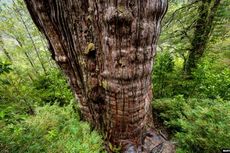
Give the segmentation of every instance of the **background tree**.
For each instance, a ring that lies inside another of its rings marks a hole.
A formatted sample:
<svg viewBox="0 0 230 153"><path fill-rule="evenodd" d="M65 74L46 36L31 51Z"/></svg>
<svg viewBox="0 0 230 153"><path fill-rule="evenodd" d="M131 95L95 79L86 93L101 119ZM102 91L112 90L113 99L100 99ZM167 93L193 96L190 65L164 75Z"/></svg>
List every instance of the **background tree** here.
<svg viewBox="0 0 230 153"><path fill-rule="evenodd" d="M210 38L211 32L213 29L214 24L213 22L216 15L217 10L219 5L220 5L220 0L202 0L199 5L198 12L198 18L195 23L195 29L191 43L191 47L189 50L189 54L185 64L185 73L189 75L191 75L192 69L196 68L196 66L199 60L203 55L208 43Z"/></svg>
<svg viewBox="0 0 230 153"><path fill-rule="evenodd" d="M228 23L229 19L228 11L229 9L229 2L225 0L219 1L220 0L200 1L194 0L196 1L171 1L170 9L164 19L163 26L163 32L159 44L160 48L167 51L172 52L173 56L181 58L183 63L183 69L182 73L186 74L190 77L196 68L196 65L199 64L201 58L210 53L214 46L224 47L217 44L217 40L220 43L224 41L227 41L228 31L226 27ZM205 55L205 50L207 52Z"/></svg>

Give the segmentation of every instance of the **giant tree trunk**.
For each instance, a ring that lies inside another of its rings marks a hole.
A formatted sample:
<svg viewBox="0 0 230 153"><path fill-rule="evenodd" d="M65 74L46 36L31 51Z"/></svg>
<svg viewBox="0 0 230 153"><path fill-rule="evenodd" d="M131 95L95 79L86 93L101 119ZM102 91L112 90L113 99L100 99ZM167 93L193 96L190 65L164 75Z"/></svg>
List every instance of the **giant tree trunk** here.
<svg viewBox="0 0 230 153"><path fill-rule="evenodd" d="M124 152L125 151L131 150L137 153L137 149L148 152L155 147L163 144L163 139L154 134L149 128L153 125L152 121L151 104L152 96L151 75L153 60L156 50L156 44L160 31L160 22L167 9L167 0L25 0L28 9L35 23L41 32L44 33L50 45L50 50L56 62L65 73L69 79L72 88L81 105L81 110L85 119L98 129L102 130L105 134L106 140L114 145L121 145ZM147 142L148 135L154 141L150 146L151 142Z"/></svg>

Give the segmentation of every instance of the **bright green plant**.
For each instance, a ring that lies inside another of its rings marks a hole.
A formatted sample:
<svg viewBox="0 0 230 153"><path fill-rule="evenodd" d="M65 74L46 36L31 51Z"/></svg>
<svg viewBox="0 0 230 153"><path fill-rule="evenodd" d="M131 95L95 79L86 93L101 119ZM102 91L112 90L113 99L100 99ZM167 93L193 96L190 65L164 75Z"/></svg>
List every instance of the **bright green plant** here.
<svg viewBox="0 0 230 153"><path fill-rule="evenodd" d="M61 152L66 153L94 153L103 152L103 142L101 137L96 131L91 131L90 127L87 123L79 121L79 115L74 112L72 104L65 107L60 107L55 104L51 106L38 107L36 110L36 115L29 117L20 123L14 124L10 124L2 128L0 134L0 150L4 152L9 152L20 153L25 152L38 153L42 152L59 153Z"/></svg>
<svg viewBox="0 0 230 153"><path fill-rule="evenodd" d="M48 74L39 76L36 79L32 84L33 88L34 88L34 92L36 92L38 98L39 97L42 104L46 104L48 103L50 104L57 103L61 106L66 105L68 105L70 100L74 98L69 86L67 84L66 77L65 79L63 75L60 71L56 70L52 70L54 71L50 71Z"/></svg>
<svg viewBox="0 0 230 153"><path fill-rule="evenodd" d="M224 65L219 66L214 60L206 58L199 64L197 69L194 74L194 80L195 86L194 86L197 93L201 93L203 97L204 96L210 98L215 98L220 97L224 99L230 100L230 70L228 66L222 66Z"/></svg>
<svg viewBox="0 0 230 153"><path fill-rule="evenodd" d="M178 57L173 59L171 53L170 55L167 51L162 53L158 54L154 67L153 78L153 89L155 98L172 97L178 95L184 95L184 97L190 97L209 98L214 99L218 97L228 100L230 99L230 70L228 65L221 63L219 58L210 55L202 59L202 60L198 65L197 69L193 72L193 79L188 79L181 74L181 70L179 61Z"/></svg>
<svg viewBox="0 0 230 153"><path fill-rule="evenodd" d="M8 73L13 69L9 66L11 66L11 64L0 60L0 74L7 73Z"/></svg>
<svg viewBox="0 0 230 153"><path fill-rule="evenodd" d="M172 99L163 99L155 100L153 104L154 109L159 115L158 117L165 121L165 125L172 131L173 138L177 145L177 152L186 153L186 152L191 153L195 152L212 153L220 152L221 149L226 148L230 145L230 135L229 131L230 123L230 102L223 100L219 98L214 100L210 99L184 99L183 96L178 96Z"/></svg>
<svg viewBox="0 0 230 153"><path fill-rule="evenodd" d="M170 87L173 79L172 78L172 73L174 66L174 62L172 54L166 51L164 52L159 52L155 61L153 70L153 75L154 97L160 97L165 96L169 93L171 93L173 92L169 90L171 89Z"/></svg>

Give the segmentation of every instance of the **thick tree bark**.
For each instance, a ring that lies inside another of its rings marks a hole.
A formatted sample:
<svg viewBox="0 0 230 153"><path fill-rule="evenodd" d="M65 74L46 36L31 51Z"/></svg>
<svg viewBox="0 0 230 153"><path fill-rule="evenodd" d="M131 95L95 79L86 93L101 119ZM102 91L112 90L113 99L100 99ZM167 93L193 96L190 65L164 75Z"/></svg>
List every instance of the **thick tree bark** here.
<svg viewBox="0 0 230 153"><path fill-rule="evenodd" d="M191 76L192 70L196 68L198 62L203 55L205 51L208 41L210 37L211 32L213 28L213 21L216 14L217 9L220 3L220 0L201 0L198 12L199 12L197 21L196 22L193 40L192 39L191 47L189 50L189 55L187 61L186 59L185 68L185 73L189 76Z"/></svg>
<svg viewBox="0 0 230 153"><path fill-rule="evenodd" d="M25 0L28 9L35 23L41 32L44 33L50 45L50 50L56 62L68 77L72 88L81 105L81 110L85 119L91 123L96 128L104 131L107 141L115 145L121 145L124 151L129 151L138 152L137 149L148 152L155 147L163 143L163 139L153 134L149 133L147 129L153 125L151 110L152 91L151 80L151 75L153 60L156 50L156 44L160 31L160 22L167 9L167 0L67 0L63 1L49 0ZM155 144L148 145L147 136L155 138ZM147 145L137 148L143 145L142 141Z"/></svg>

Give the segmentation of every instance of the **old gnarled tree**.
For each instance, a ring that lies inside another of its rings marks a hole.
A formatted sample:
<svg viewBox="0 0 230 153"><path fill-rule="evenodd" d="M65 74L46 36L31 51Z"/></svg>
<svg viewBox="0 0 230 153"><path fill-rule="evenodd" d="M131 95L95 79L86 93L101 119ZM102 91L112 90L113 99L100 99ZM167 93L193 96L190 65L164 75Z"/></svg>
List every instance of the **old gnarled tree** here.
<svg viewBox="0 0 230 153"><path fill-rule="evenodd" d="M164 152L171 152L170 145L161 137L154 132L153 125L152 114L150 105L152 98L151 75L153 60L156 50L156 44L160 31L160 22L167 9L167 0L25 0L28 9L36 25L42 33L46 36L54 59L69 79L70 84L81 106L81 111L85 120L89 121L93 126L104 132L106 140L114 145L121 145L123 152L150 152L158 149Z"/></svg>

